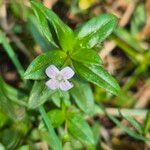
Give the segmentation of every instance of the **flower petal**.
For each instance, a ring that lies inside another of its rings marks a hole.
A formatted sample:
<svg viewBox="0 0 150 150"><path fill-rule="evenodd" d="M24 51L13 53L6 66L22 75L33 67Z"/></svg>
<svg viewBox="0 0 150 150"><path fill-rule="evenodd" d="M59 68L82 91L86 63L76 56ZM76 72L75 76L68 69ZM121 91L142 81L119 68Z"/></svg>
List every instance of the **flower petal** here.
<svg viewBox="0 0 150 150"><path fill-rule="evenodd" d="M67 91L73 87L73 84L66 80L67 81L63 81L59 83L59 88L64 91Z"/></svg>
<svg viewBox="0 0 150 150"><path fill-rule="evenodd" d="M60 73L63 77L65 79L70 79L72 76L73 78L74 72L70 67L67 67L63 68L60 72Z"/></svg>
<svg viewBox="0 0 150 150"><path fill-rule="evenodd" d="M57 80L53 79L48 80L45 84L51 89L54 90L58 88L59 88L59 84Z"/></svg>
<svg viewBox="0 0 150 150"><path fill-rule="evenodd" d="M59 70L57 69L58 68L53 65L51 65L45 70L47 71L45 71L47 76L51 78L53 78L57 76L59 72Z"/></svg>

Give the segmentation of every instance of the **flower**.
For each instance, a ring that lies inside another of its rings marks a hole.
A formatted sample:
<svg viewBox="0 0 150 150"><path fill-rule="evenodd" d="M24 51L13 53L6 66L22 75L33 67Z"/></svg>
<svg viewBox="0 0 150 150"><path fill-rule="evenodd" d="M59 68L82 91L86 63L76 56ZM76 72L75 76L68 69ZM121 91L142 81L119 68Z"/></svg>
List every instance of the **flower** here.
<svg viewBox="0 0 150 150"><path fill-rule="evenodd" d="M46 70L46 72L45 70L47 76L50 78L52 78L46 82L46 84L49 88L53 90L58 89L60 89L64 91L67 91L73 87L73 84L68 81L68 79L72 78L74 74L74 71L69 67L68 66L64 68L60 71L59 71L57 67L53 65L50 65Z"/></svg>

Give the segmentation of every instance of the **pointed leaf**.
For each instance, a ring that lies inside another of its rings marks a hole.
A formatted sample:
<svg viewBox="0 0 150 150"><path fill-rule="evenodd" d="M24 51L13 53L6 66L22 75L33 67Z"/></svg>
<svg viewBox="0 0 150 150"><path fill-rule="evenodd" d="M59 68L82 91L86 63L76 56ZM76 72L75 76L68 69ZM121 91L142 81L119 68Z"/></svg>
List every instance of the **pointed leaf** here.
<svg viewBox="0 0 150 150"><path fill-rule="evenodd" d="M138 140L145 141L149 141L150 139L143 136L135 132L126 126L122 124L121 124L119 120L113 116L109 114L107 114L110 119L119 127L126 133L132 137Z"/></svg>
<svg viewBox="0 0 150 150"><path fill-rule="evenodd" d="M78 63L74 61L73 64L77 74L78 74L83 78L88 81L93 83L99 86L112 93L113 94L117 95L119 93L120 89L118 84L115 79L111 76L100 66L86 65L84 63L84 65L80 63Z"/></svg>
<svg viewBox="0 0 150 150"><path fill-rule="evenodd" d="M92 112L94 108L94 99L91 88L88 83L84 82L83 82L80 80L74 80L73 82L74 86L71 90L71 94L79 108L86 113L92 113Z"/></svg>
<svg viewBox="0 0 150 150"><path fill-rule="evenodd" d="M52 24L57 35L57 37L62 48L62 49L67 50L72 50L73 46L74 38L74 32L64 23L63 22L53 11L47 8L41 4L33 1L30 3L32 4L32 8L33 8L38 11L39 10L41 10L45 16L48 21Z"/></svg>
<svg viewBox="0 0 150 150"><path fill-rule="evenodd" d="M35 81L32 89L30 95L28 103L28 107L32 109L34 109L38 107L48 100L49 98L50 100L50 98L55 91L50 89L46 86L44 81Z"/></svg>
<svg viewBox="0 0 150 150"><path fill-rule="evenodd" d="M24 75L24 78L27 79L31 79L35 80L40 79L45 79L46 77L45 71L48 66L52 64L56 65L57 67L61 67L64 63L66 58L66 54L64 52L57 50L53 51L50 51L50 52L39 55L36 59L34 59L27 69Z"/></svg>
<svg viewBox="0 0 150 150"><path fill-rule="evenodd" d="M116 27L117 23L117 19L114 15L108 14L100 14L87 22L80 27L76 29L76 33L77 37L80 42L81 47L85 47L90 48L94 47L95 45L104 41L113 31Z"/></svg>
<svg viewBox="0 0 150 150"><path fill-rule="evenodd" d="M45 37L46 37L48 41L52 43L52 44L58 48L58 47L54 41L49 28L47 20L44 14L43 9L39 9L38 7L33 7L33 9L38 19L38 22L40 29Z"/></svg>
<svg viewBox="0 0 150 150"><path fill-rule="evenodd" d="M132 116L124 115L120 112L121 116L126 120L137 130L139 134L142 134L142 125L134 118Z"/></svg>
<svg viewBox="0 0 150 150"><path fill-rule="evenodd" d="M102 63L102 61L100 57L97 52L92 49L78 49L80 50L76 50L71 56L73 60L83 63L87 64L91 64L100 66Z"/></svg>
<svg viewBox="0 0 150 150"><path fill-rule="evenodd" d="M42 51L44 52L48 52L48 51L56 49L56 47L48 41L47 37L46 39L42 32L39 25L38 20L36 17L31 15L31 17L30 15L27 24L28 22L27 26L28 25L29 32L33 38L36 44L37 42L38 44L41 48Z"/></svg>
<svg viewBox="0 0 150 150"><path fill-rule="evenodd" d="M70 114L67 119L67 126L70 133L73 137L79 140L85 144L90 145L94 145L94 139L93 134L89 126L86 121L85 121L81 115L77 114Z"/></svg>

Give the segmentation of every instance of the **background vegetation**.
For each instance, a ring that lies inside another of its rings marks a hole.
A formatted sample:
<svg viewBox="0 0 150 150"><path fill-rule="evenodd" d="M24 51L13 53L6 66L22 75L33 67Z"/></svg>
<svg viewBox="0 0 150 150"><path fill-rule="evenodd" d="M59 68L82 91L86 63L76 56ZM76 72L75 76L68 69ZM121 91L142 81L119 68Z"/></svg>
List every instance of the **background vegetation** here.
<svg viewBox="0 0 150 150"><path fill-rule="evenodd" d="M111 36L103 43L97 46L98 53L101 57L106 70L116 78L121 88L121 94L115 96L109 93L97 86L91 84L95 102L99 106L93 109L93 115L88 116L84 116L91 128L96 142L96 147L90 147L92 145L84 144L85 138L77 134L81 139L75 139L76 135L71 135L64 129L68 128L63 124L63 116L61 112L57 113L59 120L56 120L56 114L49 111L49 106L55 108L59 103L56 95L51 99L55 102L56 106L49 101L45 102L45 107L49 115L48 115L55 128L58 127L56 132L62 140L64 150L79 149L88 149L121 150L127 149L136 150L150 149L149 135L150 123L149 103L150 97L150 47L149 43L150 31L150 0L44 0L40 2L47 7L52 9L61 19L73 29L83 23L97 15L103 13L111 13L117 16L118 20L118 26ZM39 111L36 109L26 109L25 105L26 97L30 93L32 86L32 82L26 82L23 77L24 72L35 57L42 53L52 48L42 35L35 16L28 0L0 0L0 87L0 150L35 150L45 150L50 149L49 137L48 133L43 124ZM78 130L73 132L82 131L83 122L79 126L77 123ZM85 103L80 105L83 110L87 108ZM65 94L66 105L70 101ZM19 100L21 96L25 100ZM105 110L103 111L103 106Z"/></svg>

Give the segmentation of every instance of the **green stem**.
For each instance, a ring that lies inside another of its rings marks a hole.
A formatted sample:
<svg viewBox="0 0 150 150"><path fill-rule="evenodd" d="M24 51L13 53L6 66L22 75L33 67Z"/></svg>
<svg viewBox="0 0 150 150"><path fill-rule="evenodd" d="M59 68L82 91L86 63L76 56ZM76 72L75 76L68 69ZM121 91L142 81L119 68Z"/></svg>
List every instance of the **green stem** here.
<svg viewBox="0 0 150 150"><path fill-rule="evenodd" d="M112 115L115 116L120 116L120 111L122 115L127 116L142 117L143 119L146 115L148 111L149 110L143 109L128 109L124 108L120 109L112 108L106 108L107 113Z"/></svg>
<svg viewBox="0 0 150 150"><path fill-rule="evenodd" d="M120 111L122 115L125 116L131 116L144 118L149 110L147 109L135 109L121 108L122 109L114 108L104 108L104 106L99 106L101 107L96 107L96 110L95 115L105 115L106 113L106 112L111 115L118 117L120 116Z"/></svg>
<svg viewBox="0 0 150 150"><path fill-rule="evenodd" d="M132 86L137 80L139 77L145 70L143 70L142 66L140 66L136 68L133 75L128 79L126 83L122 89L122 92L126 93Z"/></svg>
<svg viewBox="0 0 150 150"><path fill-rule="evenodd" d="M23 78L24 70L24 69L18 59L15 53L14 52L14 51L10 45L6 37L2 31L0 31L0 41L2 44L4 48L4 49L12 61L16 68L21 78L24 80Z"/></svg>
<svg viewBox="0 0 150 150"><path fill-rule="evenodd" d="M119 47L126 53L128 57L130 57L133 62L137 64L138 63L137 56L142 56L136 52L136 51L123 41L115 35L112 35L110 39L112 39L117 45Z"/></svg>
<svg viewBox="0 0 150 150"><path fill-rule="evenodd" d="M56 134L50 121L48 117L47 116L46 112L43 106L40 106L39 109L40 113L45 124L47 128L50 135L52 142L56 145L51 145L55 147L55 149L60 150L62 149L61 143L58 138Z"/></svg>

